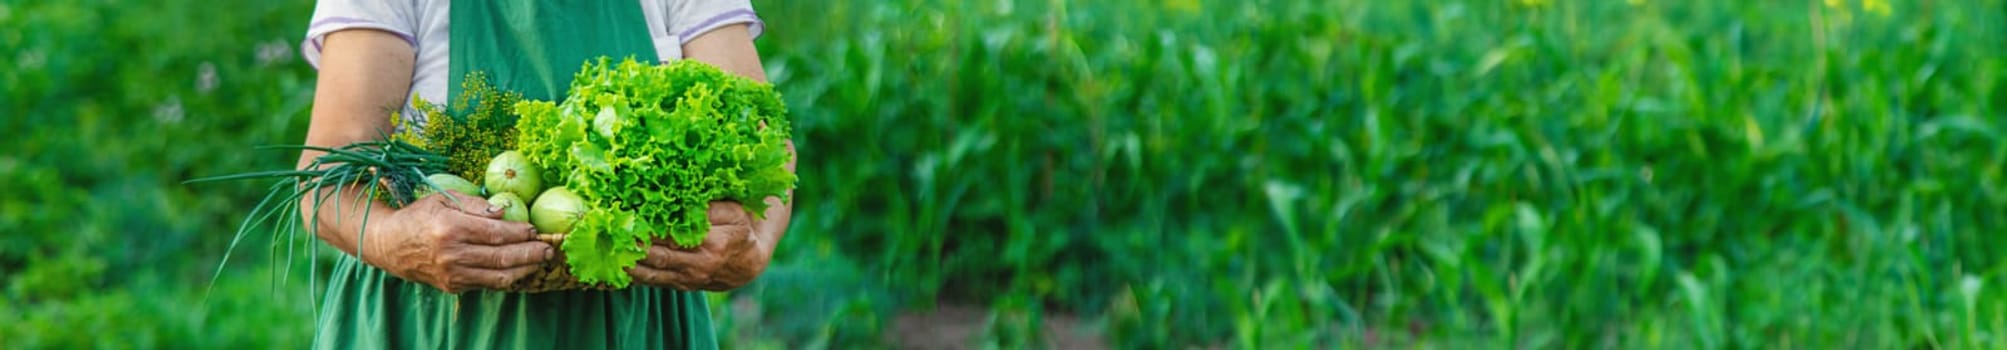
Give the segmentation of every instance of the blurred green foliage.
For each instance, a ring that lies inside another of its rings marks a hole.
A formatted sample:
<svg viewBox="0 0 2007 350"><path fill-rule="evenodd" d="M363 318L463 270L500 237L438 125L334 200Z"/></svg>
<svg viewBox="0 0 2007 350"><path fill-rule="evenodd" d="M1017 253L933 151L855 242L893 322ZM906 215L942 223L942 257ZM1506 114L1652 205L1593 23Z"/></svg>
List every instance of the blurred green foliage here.
<svg viewBox="0 0 2007 350"><path fill-rule="evenodd" d="M241 2L224 11L192 2L6 1L0 7L0 102L0 131L0 202L0 321L0 342L11 348L158 347L251 347L261 344L299 344L312 332L302 326L312 309L308 295L271 288L270 267L243 265L217 284L214 297L204 301L205 289L227 238L259 186L240 184L192 188L178 182L197 176L286 166L298 155L250 152L249 145L299 142L314 77L295 57L295 39L308 6L270 2Z"/></svg>
<svg viewBox="0 0 2007 350"><path fill-rule="evenodd" d="M1084 327L1115 344L1139 347L1620 347L1998 348L2007 329L2006 263L1997 233L2007 231L2007 141L2000 118L2007 20L2004 1L1311 1L906 1L756 3L770 30L757 43L796 120L801 180L793 229L762 279L712 303L729 346L760 348L895 345L886 335L903 314L959 304L988 309L973 346L1052 346L1058 318L1085 316ZM291 165L292 155L245 151L252 145L299 142L314 73L294 56L310 3L31 1L0 4L0 84L0 131L0 213L0 342L27 347L127 346L286 347L310 337L311 294L301 277L276 285L271 273L304 273L306 264L269 260L289 253L241 249L212 292L204 290L231 231L260 188L252 184L181 187L180 179Z"/></svg>

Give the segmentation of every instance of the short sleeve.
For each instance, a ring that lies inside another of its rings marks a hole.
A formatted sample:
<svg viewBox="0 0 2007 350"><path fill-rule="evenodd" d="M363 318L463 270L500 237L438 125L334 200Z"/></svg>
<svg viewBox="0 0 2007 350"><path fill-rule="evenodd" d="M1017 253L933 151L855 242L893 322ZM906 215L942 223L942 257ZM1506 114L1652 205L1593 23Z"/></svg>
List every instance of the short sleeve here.
<svg viewBox="0 0 2007 350"><path fill-rule="evenodd" d="M763 32L764 24L757 16L748 0L670 0L668 24L670 32L680 38L680 44L687 43L697 36L718 28L736 24L748 24L751 35L756 38Z"/></svg>
<svg viewBox="0 0 2007 350"><path fill-rule="evenodd" d="M323 0L317 2L304 40L301 45L302 56L312 65L318 68L323 42L328 34L347 29L374 29L393 33L417 47L416 38L413 34L418 26L417 6L415 1L361 0Z"/></svg>

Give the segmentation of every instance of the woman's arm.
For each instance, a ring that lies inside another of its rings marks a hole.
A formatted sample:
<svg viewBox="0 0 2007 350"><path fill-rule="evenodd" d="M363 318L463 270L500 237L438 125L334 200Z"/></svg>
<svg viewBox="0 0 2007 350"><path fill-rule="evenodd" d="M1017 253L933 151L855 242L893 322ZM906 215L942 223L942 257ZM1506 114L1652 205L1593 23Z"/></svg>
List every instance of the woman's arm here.
<svg viewBox="0 0 2007 350"><path fill-rule="evenodd" d="M695 60L716 66L725 71L741 75L762 82L768 81L757 48L753 45L749 25L739 24L719 28L700 35L683 45L684 58Z"/></svg>
<svg viewBox="0 0 2007 350"><path fill-rule="evenodd" d="M769 263L776 246L788 228L791 215L791 201L782 201L778 198L767 198L768 206L764 220L752 220L739 203L726 201L712 202L708 213L713 226L703 243L693 250L684 250L666 241L651 246L647 257L629 273L645 284L688 290L729 290L748 283L763 271ZM764 82L767 78L747 24L722 27L697 36L683 46L684 58L696 60L719 67L723 70ZM795 159L791 156L785 167L789 172L795 172ZM789 152L794 153L794 143L790 140L786 145Z"/></svg>
<svg viewBox="0 0 2007 350"><path fill-rule="evenodd" d="M328 34L323 49L323 57L311 112L311 120L304 144L329 148L378 139L378 135L391 132L390 112L399 110L412 80L415 55L411 45L391 33L373 30L349 30ZM339 210L320 211L317 234L324 241L350 255L356 255L361 245L358 235L364 213L373 218L388 218L393 211L386 205L357 194L361 191L345 190L339 194L344 198L329 198L325 203L341 203ZM308 150L302 153L297 167L304 168L324 152ZM314 219L315 200L309 196L301 205L309 220ZM331 189L322 195L337 195Z"/></svg>
<svg viewBox="0 0 2007 350"><path fill-rule="evenodd" d="M321 194L339 196L317 211L312 196L302 201L303 216L317 227L317 236L337 248L398 277L428 284L449 292L478 288L504 288L534 271L556 254L553 246L534 240L535 233L530 224L500 221L500 212L478 197L447 191L456 201L443 196L429 196L397 210L352 188L337 193L330 189ZM408 41L387 32L359 29L329 33L323 43L321 67L305 143L312 146L337 147L356 142L375 140L392 131L391 114L402 106L413 76L415 51ZM307 166L323 153L311 151L303 152L299 167ZM364 226L364 212L370 218Z"/></svg>

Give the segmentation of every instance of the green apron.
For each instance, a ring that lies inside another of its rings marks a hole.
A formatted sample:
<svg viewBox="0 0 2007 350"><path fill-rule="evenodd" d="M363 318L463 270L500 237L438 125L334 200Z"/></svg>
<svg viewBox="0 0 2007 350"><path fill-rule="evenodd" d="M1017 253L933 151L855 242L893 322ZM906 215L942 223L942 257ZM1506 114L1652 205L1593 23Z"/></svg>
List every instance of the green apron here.
<svg viewBox="0 0 2007 350"><path fill-rule="evenodd" d="M315 348L353 348L590 349L613 348L645 349L718 347L703 294L638 285L620 291L571 291L530 294L478 290L453 296L426 285L403 280L345 254L336 263L320 313ZM520 92L527 99L551 100L562 96L576 72L587 59L604 55L658 61L639 3L632 0L452 0L450 70L454 96L467 71L484 71L497 88Z"/></svg>

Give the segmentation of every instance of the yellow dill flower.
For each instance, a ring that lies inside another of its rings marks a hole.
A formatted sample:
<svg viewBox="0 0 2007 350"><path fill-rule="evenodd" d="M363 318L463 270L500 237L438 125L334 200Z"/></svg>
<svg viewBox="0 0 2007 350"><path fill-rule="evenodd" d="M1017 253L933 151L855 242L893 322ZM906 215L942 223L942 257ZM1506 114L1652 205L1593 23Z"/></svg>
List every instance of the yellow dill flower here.
<svg viewBox="0 0 2007 350"><path fill-rule="evenodd" d="M522 98L519 93L500 90L488 82L484 72L469 72L462 84L462 88L451 109L413 96L412 103L424 124L414 126L405 116L393 115L392 121L397 131L393 138L448 157L447 172L469 179L479 179L487 164L495 155L514 146L516 137L514 125L517 118L512 106Z"/></svg>
<svg viewBox="0 0 2007 350"><path fill-rule="evenodd" d="M1889 16L1892 12L1892 6L1885 0L1861 0L1860 3L1861 7L1865 12L1869 12L1884 16Z"/></svg>

